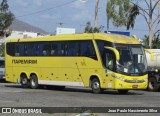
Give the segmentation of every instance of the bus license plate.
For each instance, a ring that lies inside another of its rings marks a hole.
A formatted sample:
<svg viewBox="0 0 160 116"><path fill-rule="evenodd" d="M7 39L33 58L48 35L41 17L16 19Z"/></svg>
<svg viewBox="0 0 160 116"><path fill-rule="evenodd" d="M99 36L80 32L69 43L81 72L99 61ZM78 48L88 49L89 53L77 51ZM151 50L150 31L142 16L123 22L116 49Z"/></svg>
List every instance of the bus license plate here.
<svg viewBox="0 0 160 116"><path fill-rule="evenodd" d="M138 85L132 85L132 88L138 88Z"/></svg>

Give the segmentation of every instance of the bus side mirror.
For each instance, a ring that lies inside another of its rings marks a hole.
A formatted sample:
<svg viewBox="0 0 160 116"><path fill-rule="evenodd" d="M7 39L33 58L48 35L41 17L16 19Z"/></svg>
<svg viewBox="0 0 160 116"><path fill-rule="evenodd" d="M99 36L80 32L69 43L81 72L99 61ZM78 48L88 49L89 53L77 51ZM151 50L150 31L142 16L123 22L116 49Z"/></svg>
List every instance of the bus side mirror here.
<svg viewBox="0 0 160 116"><path fill-rule="evenodd" d="M120 59L120 55L118 50L112 47L105 47L105 48L110 50L113 51L116 57L116 60L119 61Z"/></svg>
<svg viewBox="0 0 160 116"><path fill-rule="evenodd" d="M151 61L154 61L154 54L151 50L147 49L143 49L146 50L144 51L150 54L150 57Z"/></svg>

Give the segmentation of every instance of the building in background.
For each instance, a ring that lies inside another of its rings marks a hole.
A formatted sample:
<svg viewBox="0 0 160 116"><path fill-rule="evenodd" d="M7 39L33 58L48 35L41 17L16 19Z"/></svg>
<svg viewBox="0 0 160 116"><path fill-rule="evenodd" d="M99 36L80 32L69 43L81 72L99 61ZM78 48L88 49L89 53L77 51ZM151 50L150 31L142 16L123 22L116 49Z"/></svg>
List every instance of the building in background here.
<svg viewBox="0 0 160 116"><path fill-rule="evenodd" d="M44 36L44 35L39 33L33 32L29 32L23 31L25 32L21 31L12 31L11 35L6 38L7 39L15 39L20 38L18 39L27 38L36 38Z"/></svg>
<svg viewBox="0 0 160 116"><path fill-rule="evenodd" d="M75 34L76 33L75 28L57 28L56 31L56 35L65 34Z"/></svg>

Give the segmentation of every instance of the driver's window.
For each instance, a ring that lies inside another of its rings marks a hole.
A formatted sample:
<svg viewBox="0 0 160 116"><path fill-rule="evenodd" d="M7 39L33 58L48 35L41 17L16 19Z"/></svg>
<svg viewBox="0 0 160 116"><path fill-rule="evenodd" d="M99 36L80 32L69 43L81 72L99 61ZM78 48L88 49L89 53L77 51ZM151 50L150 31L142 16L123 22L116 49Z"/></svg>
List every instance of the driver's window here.
<svg viewBox="0 0 160 116"><path fill-rule="evenodd" d="M104 63L105 67L110 70L115 71L115 65L116 67L115 61L116 61L114 52L113 52L109 50L105 50L104 59L105 62Z"/></svg>

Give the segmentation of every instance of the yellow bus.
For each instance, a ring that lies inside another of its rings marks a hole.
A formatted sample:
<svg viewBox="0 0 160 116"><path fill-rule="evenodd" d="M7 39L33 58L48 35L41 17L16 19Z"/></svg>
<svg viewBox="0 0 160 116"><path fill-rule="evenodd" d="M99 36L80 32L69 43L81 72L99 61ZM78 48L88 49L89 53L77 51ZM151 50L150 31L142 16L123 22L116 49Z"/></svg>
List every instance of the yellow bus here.
<svg viewBox="0 0 160 116"><path fill-rule="evenodd" d="M101 93L103 90L108 89L118 90L118 92L122 94L126 94L129 90L146 89L148 84L147 66L145 53L143 48L139 41L134 38L121 35L111 34L100 34L97 33L93 34L73 34L65 35L49 36L38 38L15 39L9 40L6 43L5 59L6 73L6 81L17 83L18 82L24 87L29 87L34 89L41 85L55 86L62 89L66 86L79 86L83 87L92 88L93 93Z"/></svg>

